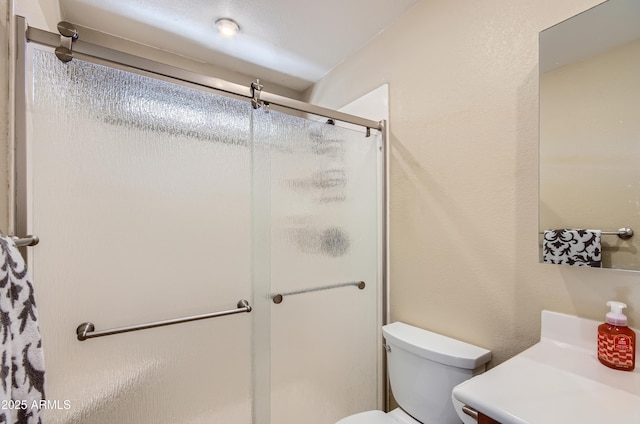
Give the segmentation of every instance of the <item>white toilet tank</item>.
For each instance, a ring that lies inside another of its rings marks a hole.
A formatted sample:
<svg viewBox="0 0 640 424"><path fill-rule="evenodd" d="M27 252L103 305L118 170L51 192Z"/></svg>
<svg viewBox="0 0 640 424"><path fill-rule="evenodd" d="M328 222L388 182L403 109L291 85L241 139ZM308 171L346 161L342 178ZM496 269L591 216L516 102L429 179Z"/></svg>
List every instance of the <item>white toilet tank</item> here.
<svg viewBox="0 0 640 424"><path fill-rule="evenodd" d="M491 358L491 351L400 322L396 322L381 327L387 346L387 364L390 383L394 397L401 408L423 424L459 424L460 420L455 411L451 398L453 388L460 383L485 370L486 364Z"/></svg>

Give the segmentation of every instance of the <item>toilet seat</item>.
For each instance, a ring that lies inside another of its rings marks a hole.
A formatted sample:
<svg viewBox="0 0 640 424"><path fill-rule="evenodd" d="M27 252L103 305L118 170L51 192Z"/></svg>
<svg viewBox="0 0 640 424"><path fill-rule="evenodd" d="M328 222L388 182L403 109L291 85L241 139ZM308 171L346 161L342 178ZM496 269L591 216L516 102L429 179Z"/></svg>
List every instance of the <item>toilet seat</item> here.
<svg viewBox="0 0 640 424"><path fill-rule="evenodd" d="M377 410L371 410L373 411L368 411L349 416L340 420L335 424L398 424L398 422L394 420L385 413L381 411Z"/></svg>
<svg viewBox="0 0 640 424"><path fill-rule="evenodd" d="M387 414L379 410L368 411L349 416L340 420L335 424L421 424L399 408L397 408Z"/></svg>

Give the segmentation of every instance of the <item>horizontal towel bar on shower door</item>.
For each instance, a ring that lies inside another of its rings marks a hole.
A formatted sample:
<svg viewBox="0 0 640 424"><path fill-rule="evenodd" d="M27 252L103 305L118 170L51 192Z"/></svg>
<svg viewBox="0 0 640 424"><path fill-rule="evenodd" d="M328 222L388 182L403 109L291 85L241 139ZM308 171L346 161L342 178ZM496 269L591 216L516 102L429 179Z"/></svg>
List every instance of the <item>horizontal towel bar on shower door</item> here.
<svg viewBox="0 0 640 424"><path fill-rule="evenodd" d="M78 326L76 330L77 337L79 341L83 341L87 339L122 333L181 323L205 319L246 312L251 312L252 309L247 300L240 300L237 304L237 308L228 310L204 314L155 322L111 329L98 331L94 331L95 329L94 324L90 322L86 322Z"/></svg>
<svg viewBox="0 0 640 424"><path fill-rule="evenodd" d="M271 297L274 303L278 304L282 303L284 297L294 295L306 293L326 290L350 286L355 286L362 290L366 285L364 281L356 281L352 282L349 282L330 285L317 287L298 290L281 293L273 295Z"/></svg>
<svg viewBox="0 0 640 424"><path fill-rule="evenodd" d="M38 244L39 242L39 237L37 236L32 235L28 235L24 237L11 236L12 240L13 240L17 247L21 247L34 246Z"/></svg>

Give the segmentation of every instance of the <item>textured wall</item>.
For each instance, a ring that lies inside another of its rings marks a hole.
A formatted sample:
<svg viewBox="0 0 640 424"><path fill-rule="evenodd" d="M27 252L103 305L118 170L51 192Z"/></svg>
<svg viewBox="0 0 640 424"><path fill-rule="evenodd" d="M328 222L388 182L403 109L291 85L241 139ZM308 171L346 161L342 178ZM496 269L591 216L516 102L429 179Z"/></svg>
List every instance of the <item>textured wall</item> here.
<svg viewBox="0 0 640 424"><path fill-rule="evenodd" d="M538 32L596 4L599 0L575 0L559 2L548 0L424 1L417 4L363 49L341 64L308 92L308 101L335 108L384 83L390 84L391 176L391 296L391 317L489 348L494 351L494 366L538 341L542 308L599 320L604 317L606 300L616 298L628 303L631 325L640 327L640 277L638 273L554 266L538 264Z"/></svg>

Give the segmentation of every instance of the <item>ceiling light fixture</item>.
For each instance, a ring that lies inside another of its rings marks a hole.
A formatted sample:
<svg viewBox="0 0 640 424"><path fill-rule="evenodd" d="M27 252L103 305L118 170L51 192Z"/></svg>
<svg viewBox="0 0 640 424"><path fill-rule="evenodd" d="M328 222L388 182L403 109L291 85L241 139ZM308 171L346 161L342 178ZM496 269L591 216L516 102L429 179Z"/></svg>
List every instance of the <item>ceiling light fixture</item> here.
<svg viewBox="0 0 640 424"><path fill-rule="evenodd" d="M217 20L216 19L215 24L218 30L223 37L229 38L233 37L237 34L240 29L239 25L233 20L228 18L221 18Z"/></svg>

